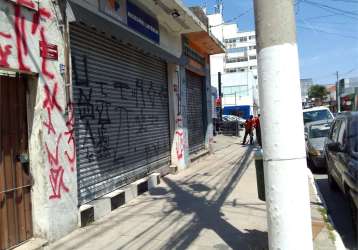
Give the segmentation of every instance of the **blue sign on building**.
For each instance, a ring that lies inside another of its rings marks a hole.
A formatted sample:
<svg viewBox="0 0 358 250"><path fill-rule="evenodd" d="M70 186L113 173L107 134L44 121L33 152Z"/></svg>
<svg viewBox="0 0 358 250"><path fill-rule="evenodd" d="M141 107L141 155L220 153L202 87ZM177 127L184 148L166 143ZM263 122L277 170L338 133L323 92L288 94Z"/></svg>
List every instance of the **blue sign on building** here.
<svg viewBox="0 0 358 250"><path fill-rule="evenodd" d="M149 15L137 6L131 2L127 1L127 25L132 29L158 44L159 44L160 39L159 30L159 25L157 19Z"/></svg>

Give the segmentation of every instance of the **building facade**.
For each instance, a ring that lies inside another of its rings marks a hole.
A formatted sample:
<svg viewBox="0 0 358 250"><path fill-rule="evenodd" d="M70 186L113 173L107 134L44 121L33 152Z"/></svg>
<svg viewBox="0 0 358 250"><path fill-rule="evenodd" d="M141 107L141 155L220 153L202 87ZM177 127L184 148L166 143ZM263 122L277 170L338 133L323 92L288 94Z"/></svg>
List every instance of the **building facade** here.
<svg viewBox="0 0 358 250"><path fill-rule="evenodd" d="M303 107L307 105L309 101L309 90L312 85L313 87L313 80L310 78L306 78L308 79L300 79L301 91L301 98Z"/></svg>
<svg viewBox="0 0 358 250"><path fill-rule="evenodd" d="M358 77L350 77L352 78L348 78L340 79L339 84L340 84L339 89L340 102L341 106L341 111L358 111Z"/></svg>
<svg viewBox="0 0 358 250"><path fill-rule="evenodd" d="M222 106L250 106L251 114L259 112L258 84L257 75L257 65L256 42L255 31L244 32L240 31L236 23L225 23L222 14L222 8L218 8L218 13L208 15L209 21L209 26L211 31L217 39L223 43L227 49L225 54L215 55L211 56L211 70L212 84L214 87L218 87L218 72L221 72L222 91L223 95L222 100Z"/></svg>
<svg viewBox="0 0 358 250"><path fill-rule="evenodd" d="M0 249L8 249L32 237L37 237L52 241L65 235L84 223L84 211L92 211L97 219L97 211L110 210L138 193L130 192L109 203L103 203L112 193L122 194L120 190L132 187L132 183L152 173L167 174L171 166L181 170L189 166L191 157L201 151L209 151L212 138L211 99L209 55L223 52L223 48L209 34L206 26L187 8L176 1L161 1L153 2L129 0L103 1L91 0L87 1L71 0L66 4L62 1L0 0L0 80L1 124L0 215ZM140 189L147 190L148 185Z"/></svg>

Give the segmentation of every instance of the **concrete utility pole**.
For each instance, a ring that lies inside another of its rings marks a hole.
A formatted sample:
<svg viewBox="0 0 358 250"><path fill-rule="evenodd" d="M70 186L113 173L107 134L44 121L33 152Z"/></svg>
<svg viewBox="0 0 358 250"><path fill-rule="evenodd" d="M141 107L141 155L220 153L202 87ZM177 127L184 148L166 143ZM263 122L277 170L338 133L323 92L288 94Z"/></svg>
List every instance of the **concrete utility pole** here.
<svg viewBox="0 0 358 250"><path fill-rule="evenodd" d="M305 147L304 131L301 102L301 93L300 89L298 51L296 41L295 21L293 0L254 0L256 32L258 48L259 91L261 108L263 143L266 200L270 249L298 249L313 250L312 231L310 211L309 194Z"/></svg>
<svg viewBox="0 0 358 250"><path fill-rule="evenodd" d="M339 74L337 70L336 75L337 80L336 87L336 98L337 108L337 112L341 112L341 106L340 93L340 89Z"/></svg>

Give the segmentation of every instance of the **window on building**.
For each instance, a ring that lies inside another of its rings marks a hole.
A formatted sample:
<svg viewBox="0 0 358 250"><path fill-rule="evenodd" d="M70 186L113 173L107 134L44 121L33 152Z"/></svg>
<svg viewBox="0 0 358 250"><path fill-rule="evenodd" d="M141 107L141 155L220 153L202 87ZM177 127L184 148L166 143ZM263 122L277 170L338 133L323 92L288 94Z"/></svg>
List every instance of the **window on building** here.
<svg viewBox="0 0 358 250"><path fill-rule="evenodd" d="M251 35L253 36L249 36L249 40L252 40L256 38L255 35Z"/></svg>
<svg viewBox="0 0 358 250"><path fill-rule="evenodd" d="M256 60L257 59L256 55L252 56L249 56L249 59L252 60Z"/></svg>
<svg viewBox="0 0 358 250"><path fill-rule="evenodd" d="M250 70L254 70L257 69L257 66L250 66Z"/></svg>
<svg viewBox="0 0 358 250"><path fill-rule="evenodd" d="M256 48L256 46L249 46L249 50L255 50Z"/></svg>
<svg viewBox="0 0 358 250"><path fill-rule="evenodd" d="M249 69L246 67L239 67L235 68L228 68L224 70L225 72L226 73L230 73L241 72L245 72Z"/></svg>
<svg viewBox="0 0 358 250"><path fill-rule="evenodd" d="M232 96L236 95L237 97L242 96L247 96L249 95L248 86L246 85L236 85L232 86L223 86L223 95L226 96Z"/></svg>
<svg viewBox="0 0 358 250"><path fill-rule="evenodd" d="M240 37L240 42L245 42L249 39L247 37Z"/></svg>
<svg viewBox="0 0 358 250"><path fill-rule="evenodd" d="M245 47L234 47L230 48L227 46L225 47L229 48L227 50L228 53L237 53L246 52L247 50L247 48Z"/></svg>
<svg viewBox="0 0 358 250"><path fill-rule="evenodd" d="M233 58L227 58L226 61L227 63L231 63L242 62L248 61L248 58L246 57L235 57Z"/></svg>

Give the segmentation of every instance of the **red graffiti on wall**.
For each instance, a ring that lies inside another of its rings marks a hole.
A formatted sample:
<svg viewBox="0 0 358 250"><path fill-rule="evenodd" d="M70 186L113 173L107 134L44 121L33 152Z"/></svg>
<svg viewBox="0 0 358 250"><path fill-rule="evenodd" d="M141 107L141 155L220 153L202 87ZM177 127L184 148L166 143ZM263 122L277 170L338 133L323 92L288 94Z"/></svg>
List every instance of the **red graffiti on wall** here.
<svg viewBox="0 0 358 250"><path fill-rule="evenodd" d="M48 60L46 56L42 56L42 71L43 75L51 79L54 79L54 74L48 71L47 66L47 60ZM48 54L48 43L45 37L45 32L43 27L41 27L40 33L41 37L41 41L43 44L43 54L46 55Z"/></svg>
<svg viewBox="0 0 358 250"><path fill-rule="evenodd" d="M176 131L176 135L178 135L178 138L176 143L176 147L177 159L179 160L183 159L184 153L184 147L185 143L184 136L184 131Z"/></svg>
<svg viewBox="0 0 358 250"><path fill-rule="evenodd" d="M29 71L31 70L26 60L29 56L31 47L29 47L28 40L29 36L38 37L41 53L41 58L40 75L45 79L44 90L44 99L42 106L47 115L47 120L43 122L44 128L46 127L48 131L48 135L58 135L57 138L51 136L50 140L57 140L56 147L56 151L50 152L48 145L49 140L45 141L45 145L50 166L49 175L49 180L52 188L52 192L48 199L60 199L63 192L70 192L64 182L65 168L64 162L60 162L61 159L66 159L72 172L75 168L76 154L74 135L74 125L73 104L68 105L69 114L66 123L67 130L63 131L54 124L53 116L58 112L62 113L63 111L58 101L59 90L59 86L54 72L51 72L47 56L48 52L49 42L47 41L46 26L41 24L42 19L48 20L53 16L52 12L44 8L39 8L32 16L32 21L29 32L26 31L27 25L25 17L22 11L23 6L34 9L38 6L31 0L16 0L16 4L14 4L14 38L16 42L17 58L18 67L20 71ZM11 45L0 47L0 66L5 67L9 67L8 58L11 54ZM69 149L59 152L59 146L63 135L66 139ZM0 37L11 39L11 35L4 32L0 32Z"/></svg>
<svg viewBox="0 0 358 250"><path fill-rule="evenodd" d="M56 132L53 125L52 120L52 114L50 109L47 109L48 117L48 121L46 122L47 121L43 122L43 124L46 128L47 127L48 131L48 135L49 134L53 133L55 136Z"/></svg>
<svg viewBox="0 0 358 250"><path fill-rule="evenodd" d="M43 108L45 108L47 109L48 117L48 121L43 123L48 129L48 134L52 134L50 133L56 134L52 121L52 112L55 108L59 111L62 112L62 108L61 107L58 103L57 98L58 89L58 85L56 82L54 85L53 92L52 92L47 84L46 83L44 87L45 95L45 99L43 102Z"/></svg>
<svg viewBox="0 0 358 250"><path fill-rule="evenodd" d="M0 36L1 36L7 39L11 39L12 38L11 34L6 33L4 32L0 32Z"/></svg>
<svg viewBox="0 0 358 250"><path fill-rule="evenodd" d="M31 0L17 0L16 2L18 5L22 5L26 7L34 9L36 7L34 2Z"/></svg>
<svg viewBox="0 0 358 250"><path fill-rule="evenodd" d="M47 143L45 143L48 159L48 161L51 166L50 170L50 174L49 176L52 189L52 193L49 197L49 199L60 199L61 197L61 193L62 191L67 192L69 192L69 190L64 183L63 178L64 170L59 161L59 144L62 136L61 133L58 137L56 145L56 149L55 153L51 153L48 147Z"/></svg>
<svg viewBox="0 0 358 250"><path fill-rule="evenodd" d="M68 144L72 149L72 154L70 155L66 149L65 154L69 163L71 167L71 171L74 171L74 167L76 158L76 149L74 135L74 111L73 104L71 101L67 106L68 114L68 118L66 122L67 130L64 134L69 137L68 138L67 142Z"/></svg>
<svg viewBox="0 0 358 250"><path fill-rule="evenodd" d="M25 21L24 16L21 15L21 8L19 5L15 5L15 28L16 40L18 59L19 69L23 71L30 71L29 67L24 64L24 57L23 59L24 53L26 56L28 52L28 48L26 38Z"/></svg>
<svg viewBox="0 0 358 250"><path fill-rule="evenodd" d="M8 68L9 67L8 58L11 54L11 51L12 45L5 45L3 48L0 44L0 66ZM6 39L11 39L12 35L4 32L0 32L0 36L5 38Z"/></svg>
<svg viewBox="0 0 358 250"><path fill-rule="evenodd" d="M3 67L9 67L8 58L11 53L11 50L12 46L10 45L5 45L4 50L0 45L0 66Z"/></svg>
<svg viewBox="0 0 358 250"><path fill-rule="evenodd" d="M32 34L35 34L39 26L40 22L40 18L42 17L48 19L52 18L51 17L51 13L44 8L39 8L39 10L33 14L32 23L32 28L31 30Z"/></svg>
<svg viewBox="0 0 358 250"><path fill-rule="evenodd" d="M58 111L62 112L62 108L61 107L58 103L57 99L58 89L58 84L57 81L54 85L53 91L51 94L51 91L48 85L46 83L44 87L45 95L46 96L44 101L43 102L43 108L47 108L51 110L53 110L55 107Z"/></svg>

